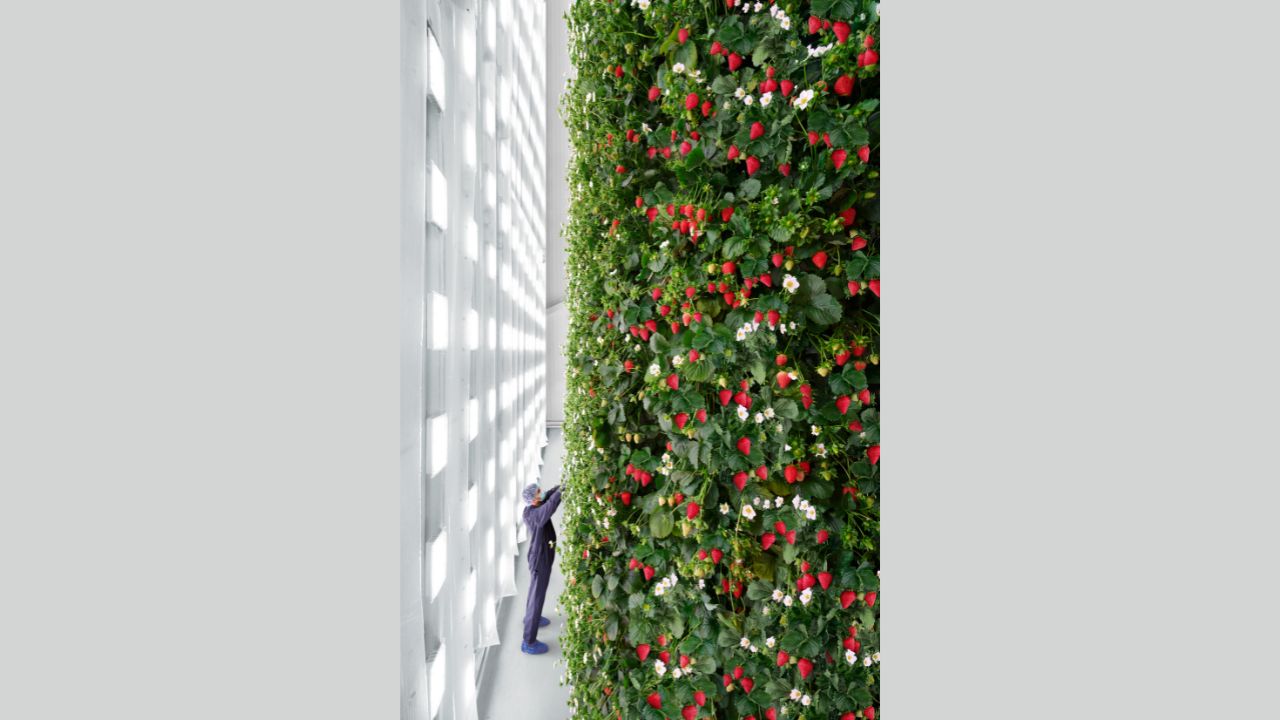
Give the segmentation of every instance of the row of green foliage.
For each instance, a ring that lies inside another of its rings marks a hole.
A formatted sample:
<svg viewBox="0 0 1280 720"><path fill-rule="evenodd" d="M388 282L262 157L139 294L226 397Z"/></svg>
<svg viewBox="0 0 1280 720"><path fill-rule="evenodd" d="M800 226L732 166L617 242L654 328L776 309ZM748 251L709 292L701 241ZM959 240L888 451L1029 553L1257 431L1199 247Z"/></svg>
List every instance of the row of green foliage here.
<svg viewBox="0 0 1280 720"><path fill-rule="evenodd" d="M560 104L574 152L567 174L573 201L564 228L569 254L565 492L566 514L560 554L568 585L560 601L568 619L561 638L575 719L617 718L874 718L879 705L879 152L879 5L865 0L777 0L775 4L714 0L575 0L568 18L575 75Z"/></svg>

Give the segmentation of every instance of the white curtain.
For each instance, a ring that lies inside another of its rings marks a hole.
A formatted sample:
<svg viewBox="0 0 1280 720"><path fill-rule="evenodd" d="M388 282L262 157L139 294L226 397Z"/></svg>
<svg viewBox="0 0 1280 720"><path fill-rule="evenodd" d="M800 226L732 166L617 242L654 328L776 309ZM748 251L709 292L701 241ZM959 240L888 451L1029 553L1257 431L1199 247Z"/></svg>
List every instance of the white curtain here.
<svg viewBox="0 0 1280 720"><path fill-rule="evenodd" d="M402 7L406 158L402 256L402 394L402 508L402 635L402 718L475 720L476 660L481 649L499 642L496 613L500 598L514 594L521 487L537 480L545 434L545 195L544 4L494 0L406 0Z"/></svg>

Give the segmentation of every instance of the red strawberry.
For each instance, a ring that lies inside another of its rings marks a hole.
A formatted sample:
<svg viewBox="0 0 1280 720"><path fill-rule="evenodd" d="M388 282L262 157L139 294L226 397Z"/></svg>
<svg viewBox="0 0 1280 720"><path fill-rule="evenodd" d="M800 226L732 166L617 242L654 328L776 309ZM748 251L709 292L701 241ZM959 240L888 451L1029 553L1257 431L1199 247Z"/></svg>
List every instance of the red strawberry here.
<svg viewBox="0 0 1280 720"><path fill-rule="evenodd" d="M674 390L678 390L679 386L679 379L677 374L673 373L666 378L666 383L670 389Z"/></svg>
<svg viewBox="0 0 1280 720"><path fill-rule="evenodd" d="M832 29L836 36L839 44L844 44L847 40L851 32L850 26L846 23L842 21L837 21L832 24Z"/></svg>
<svg viewBox="0 0 1280 720"><path fill-rule="evenodd" d="M650 653L651 647L647 644L641 644L636 647L636 651L639 658L641 662L645 661Z"/></svg>
<svg viewBox="0 0 1280 720"><path fill-rule="evenodd" d="M742 65L742 57L735 52L731 52L728 58L728 67L731 72L735 72Z"/></svg>
<svg viewBox="0 0 1280 720"><path fill-rule="evenodd" d="M786 533L786 540L788 544L793 545L795 544L797 536L797 532L795 530L791 530Z"/></svg>
<svg viewBox="0 0 1280 720"><path fill-rule="evenodd" d="M785 371L779 371L776 376L776 381L780 388L785 389L790 384L792 380L789 374Z"/></svg>
<svg viewBox="0 0 1280 720"><path fill-rule="evenodd" d="M630 506L632 496L630 492L621 492L620 496L625 506Z"/></svg>
<svg viewBox="0 0 1280 720"><path fill-rule="evenodd" d="M820 585L824 591L830 588L833 578L832 574L828 572L819 572L817 577Z"/></svg>
<svg viewBox="0 0 1280 720"><path fill-rule="evenodd" d="M787 465L784 469L784 476L787 483L794 484L798 478L798 469L793 465Z"/></svg>
<svg viewBox="0 0 1280 720"><path fill-rule="evenodd" d="M694 702L700 707L704 706L706 702L706 695L704 691L699 690L694 692ZM682 656L681 667L687 667L687 663L685 662L686 656Z"/></svg>
<svg viewBox="0 0 1280 720"><path fill-rule="evenodd" d="M752 124L749 133L750 139L754 140L762 137L765 133L765 127L761 122L757 121Z"/></svg>
<svg viewBox="0 0 1280 720"><path fill-rule="evenodd" d="M733 394L730 389L721 389L719 392L719 396L722 406L727 406L731 399Z"/></svg>
<svg viewBox="0 0 1280 720"><path fill-rule="evenodd" d="M653 692L646 698L649 705L656 709L661 709L662 705L661 696L658 692Z"/></svg>
<svg viewBox="0 0 1280 720"><path fill-rule="evenodd" d="M656 320L650 319L645 321L645 327L651 332L657 332L657 325Z"/></svg>
<svg viewBox="0 0 1280 720"><path fill-rule="evenodd" d="M699 549L697 556L699 560L707 560L707 552L703 549Z"/></svg>
<svg viewBox="0 0 1280 720"><path fill-rule="evenodd" d="M735 160L740 156L740 152L736 145L731 145L727 153L727 158L730 160Z"/></svg>
<svg viewBox="0 0 1280 720"><path fill-rule="evenodd" d="M632 372L634 368L634 362L629 359L624 361L623 366L625 372Z"/></svg>
<svg viewBox="0 0 1280 720"><path fill-rule="evenodd" d="M847 609L857 598L857 594L855 591L847 590L840 593L840 601L843 608Z"/></svg>
<svg viewBox="0 0 1280 720"><path fill-rule="evenodd" d="M692 705L687 705L682 710L682 717L686 720L696 720L698 710L696 706Z"/></svg>
<svg viewBox="0 0 1280 720"><path fill-rule="evenodd" d="M713 548L710 553L712 560L714 564L718 564L723 557L723 552L717 548Z"/></svg>
<svg viewBox="0 0 1280 720"><path fill-rule="evenodd" d="M772 327L778 325L780 321L780 313L776 310L769 310L767 314L768 324Z"/></svg>
<svg viewBox="0 0 1280 720"><path fill-rule="evenodd" d="M771 261L775 267L781 267L785 261L784 256L780 253L774 253L771 257Z"/></svg>
<svg viewBox="0 0 1280 720"><path fill-rule="evenodd" d="M749 156L746 160L746 167L749 176L753 175L759 169L761 162L754 156Z"/></svg>
<svg viewBox="0 0 1280 720"><path fill-rule="evenodd" d="M740 391L733 396L736 403L749 409L752 405L752 401L748 395L743 391Z"/></svg>
<svg viewBox="0 0 1280 720"><path fill-rule="evenodd" d="M853 355L847 350L843 350L837 354L833 357L839 366L843 366Z"/></svg>
<svg viewBox="0 0 1280 720"><path fill-rule="evenodd" d="M648 95L649 101L654 101L658 100L661 95L661 90L658 86L654 86L649 89Z"/></svg>
<svg viewBox="0 0 1280 720"><path fill-rule="evenodd" d="M776 537L774 533L770 532L767 532L762 535L761 541L762 549L767 550L775 543Z"/></svg>
<svg viewBox="0 0 1280 720"><path fill-rule="evenodd" d="M873 607L875 603L877 596L877 591L871 591L864 594L864 599L868 607Z"/></svg>
<svg viewBox="0 0 1280 720"><path fill-rule="evenodd" d="M736 271L736 264L732 261L727 261L722 264L721 268L723 275L733 275ZM727 285L725 285L723 289L727 289Z"/></svg>
<svg viewBox="0 0 1280 720"><path fill-rule="evenodd" d="M618 78L623 77L624 69L622 65L616 67L614 74Z"/></svg>
<svg viewBox="0 0 1280 720"><path fill-rule="evenodd" d="M774 525L775 531L780 534L784 534L787 532L787 528L785 522L781 521L776 521Z"/></svg>
<svg viewBox="0 0 1280 720"><path fill-rule="evenodd" d="M690 502L687 508L687 518L691 520L697 517L701 509L697 502Z"/></svg>
<svg viewBox="0 0 1280 720"><path fill-rule="evenodd" d="M861 404L866 405L870 405L871 399L869 389L864 389L858 393L858 397Z"/></svg>
<svg viewBox="0 0 1280 720"><path fill-rule="evenodd" d="M659 307L659 313L665 318L671 311L671 307L665 304Z"/></svg>
<svg viewBox="0 0 1280 720"><path fill-rule="evenodd" d="M670 147L665 147L660 150L665 159L669 159L671 156L671 152L672 152Z"/></svg>
<svg viewBox="0 0 1280 720"><path fill-rule="evenodd" d="M772 287L772 278L769 273L765 273L759 276L759 282L767 287Z"/></svg>
<svg viewBox="0 0 1280 720"><path fill-rule="evenodd" d="M819 251L812 256L813 263L820 269L824 268L827 261L827 254L823 251Z"/></svg>
<svg viewBox="0 0 1280 720"><path fill-rule="evenodd" d="M674 418L674 422L679 429L683 429L687 423L689 418L688 414L684 412L679 412Z"/></svg>
<svg viewBox="0 0 1280 720"><path fill-rule="evenodd" d="M692 144L687 141L682 141L680 147L680 152L682 156L688 154L692 149Z"/></svg>
<svg viewBox="0 0 1280 720"><path fill-rule="evenodd" d="M715 55L720 55L723 51L723 47L720 41L714 41L711 46L710 50L710 54Z"/></svg>
<svg viewBox="0 0 1280 720"><path fill-rule="evenodd" d="M711 117L713 110L713 104L709 101L703 101L701 108L702 115L705 117Z"/></svg>
<svg viewBox="0 0 1280 720"><path fill-rule="evenodd" d="M863 429L863 427L859 421L855 419L849 423L849 430L852 432L861 432Z"/></svg>
<svg viewBox="0 0 1280 720"><path fill-rule="evenodd" d="M864 717L868 720L874 720L875 716L875 710L873 706L869 706L863 710Z"/></svg>
<svg viewBox="0 0 1280 720"><path fill-rule="evenodd" d="M743 679L744 669L740 666L735 666L732 674L734 679Z"/></svg>
<svg viewBox="0 0 1280 720"><path fill-rule="evenodd" d="M693 110L698 106L700 99L696 93L691 93L686 97L685 106L687 110Z"/></svg>
<svg viewBox="0 0 1280 720"><path fill-rule="evenodd" d="M765 465L761 465L756 468L755 473L760 480L763 481L767 479L768 473L767 467Z"/></svg>
<svg viewBox="0 0 1280 720"><path fill-rule="evenodd" d="M820 544L824 544L829 538L829 534L827 530L823 529L818 531L816 535L817 542Z"/></svg>
<svg viewBox="0 0 1280 720"><path fill-rule="evenodd" d="M779 165L779 172L785 177L789 177L790 168L790 164L784 163Z"/></svg>
<svg viewBox="0 0 1280 720"><path fill-rule="evenodd" d="M878 53L872 49L867 49L863 54L859 56L859 60L860 66L872 66L878 64Z"/></svg>
<svg viewBox="0 0 1280 720"><path fill-rule="evenodd" d="M878 297L880 297L880 278L869 280L868 284L868 288Z"/></svg>
<svg viewBox="0 0 1280 720"><path fill-rule="evenodd" d="M853 92L854 81L852 77L848 75L842 75L833 83L833 89L836 94L842 96L848 96Z"/></svg>
<svg viewBox="0 0 1280 720"><path fill-rule="evenodd" d="M735 208L731 206L722 209L721 211L722 221L728 223L732 217L734 213Z"/></svg>
<svg viewBox="0 0 1280 720"><path fill-rule="evenodd" d="M649 147L646 152L649 159L654 159L658 151L657 147Z"/></svg>
<svg viewBox="0 0 1280 720"><path fill-rule="evenodd" d="M677 38L679 43L684 44L687 40L689 36L689 30L685 28L680 28L677 33Z"/></svg>
<svg viewBox="0 0 1280 720"><path fill-rule="evenodd" d="M744 691L749 694L754 686L754 681L750 678L742 678L740 683Z"/></svg>
<svg viewBox="0 0 1280 720"><path fill-rule="evenodd" d="M707 413L705 408L699 408L695 413L695 417L699 423L705 423L707 420Z"/></svg>
<svg viewBox="0 0 1280 720"><path fill-rule="evenodd" d="M852 651L857 652L858 645L858 641L854 637L850 636L845 638L842 643L842 646L847 649Z"/></svg>
<svg viewBox="0 0 1280 720"><path fill-rule="evenodd" d="M723 683L725 688L728 689L732 684L732 678L726 673L723 677Z"/></svg>
<svg viewBox="0 0 1280 720"><path fill-rule="evenodd" d="M679 666L682 668L689 667L687 666L691 663L691 659L687 655L681 654L679 658Z"/></svg>
<svg viewBox="0 0 1280 720"><path fill-rule="evenodd" d="M670 664L670 653L665 650L659 653L659 659L665 664Z"/></svg>
<svg viewBox="0 0 1280 720"><path fill-rule="evenodd" d="M634 570L641 566L637 559L633 557L629 562L629 569Z"/></svg>
<svg viewBox="0 0 1280 720"><path fill-rule="evenodd" d="M615 170L618 174L622 174L626 172L626 167L620 164L616 166Z"/></svg>
<svg viewBox="0 0 1280 720"><path fill-rule="evenodd" d="M859 281L849 281L847 285L849 292L851 296L856 296L860 292L861 288Z"/></svg>
<svg viewBox="0 0 1280 720"><path fill-rule="evenodd" d="M811 15L808 20L808 29L810 34L818 33L822 29L823 25L821 18Z"/></svg>
<svg viewBox="0 0 1280 720"><path fill-rule="evenodd" d="M683 502L685 496L681 492L676 492L673 496L675 505ZM660 644L665 645L665 636L660 636ZM670 447L667 448L670 450Z"/></svg>
<svg viewBox="0 0 1280 720"><path fill-rule="evenodd" d="M777 655L776 663L779 668L786 665L790 657L786 651L780 650Z"/></svg>
<svg viewBox="0 0 1280 720"><path fill-rule="evenodd" d="M836 399L836 407L842 415L847 413L851 403L851 397L844 395Z"/></svg>
<svg viewBox="0 0 1280 720"><path fill-rule="evenodd" d="M801 658L797 664L798 668L803 679L806 679L813 670L813 662L805 658Z"/></svg>
<svg viewBox="0 0 1280 720"><path fill-rule="evenodd" d="M819 140L819 136L817 132L813 131L809 131L807 137L808 137L808 141L811 146L816 144Z"/></svg>
<svg viewBox="0 0 1280 720"><path fill-rule="evenodd" d="M847 152L843 149L838 149L832 152L832 163L836 169L840 169L847 157Z"/></svg>
<svg viewBox="0 0 1280 720"><path fill-rule="evenodd" d="M794 87L794 83L789 80L785 79L780 82L781 91L784 97L789 96L792 91Z"/></svg>
<svg viewBox="0 0 1280 720"><path fill-rule="evenodd" d="M733 482L734 484L740 492L744 490L748 477L747 473L741 471L734 475Z"/></svg>
<svg viewBox="0 0 1280 720"><path fill-rule="evenodd" d="M660 646L667 646L667 639L665 635L658 635L657 641ZM666 662L665 658L663 662Z"/></svg>
<svg viewBox="0 0 1280 720"><path fill-rule="evenodd" d="M864 164L869 162L870 156L870 150L869 146L865 145L858 148L856 152L859 159Z"/></svg>
<svg viewBox="0 0 1280 720"><path fill-rule="evenodd" d="M863 44L864 48L869 49L873 48L875 41L874 36L869 35L864 39Z"/></svg>
<svg viewBox="0 0 1280 720"><path fill-rule="evenodd" d="M751 439L742 436L737 442L737 448L743 455L749 455L751 451Z"/></svg>
<svg viewBox="0 0 1280 720"><path fill-rule="evenodd" d="M806 410L809 409L812 403L812 392L811 387L807 384L801 386L800 391L801 389L802 402Z"/></svg>

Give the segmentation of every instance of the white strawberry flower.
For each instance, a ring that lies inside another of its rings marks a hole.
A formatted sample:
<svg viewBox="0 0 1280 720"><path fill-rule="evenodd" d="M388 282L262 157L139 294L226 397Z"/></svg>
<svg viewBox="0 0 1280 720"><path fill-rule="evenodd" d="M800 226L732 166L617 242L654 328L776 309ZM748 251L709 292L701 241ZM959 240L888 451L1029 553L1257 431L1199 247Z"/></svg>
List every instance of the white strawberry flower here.
<svg viewBox="0 0 1280 720"><path fill-rule="evenodd" d="M772 594L772 600L776 602L782 601L784 594L780 589L775 589Z"/></svg>
<svg viewBox="0 0 1280 720"><path fill-rule="evenodd" d="M762 412L756 412L754 418L755 422L758 424L763 422L765 418Z"/></svg>
<svg viewBox="0 0 1280 720"><path fill-rule="evenodd" d="M821 430L819 426L815 425L811 425L811 434L815 436L819 435Z"/></svg>
<svg viewBox="0 0 1280 720"><path fill-rule="evenodd" d="M771 649L775 646L776 642L775 637L771 636L765 640L766 647Z"/></svg>
<svg viewBox="0 0 1280 720"><path fill-rule="evenodd" d="M787 328L785 324L780 324L779 329L780 333L785 335L787 331Z"/></svg>
<svg viewBox="0 0 1280 720"><path fill-rule="evenodd" d="M764 606L762 609L762 614L767 616L770 614L770 610L768 606Z"/></svg>
<svg viewBox="0 0 1280 720"><path fill-rule="evenodd" d="M816 509L811 506L805 510L805 516L808 520L812 521L816 520L817 516Z"/></svg>
<svg viewBox="0 0 1280 720"><path fill-rule="evenodd" d="M736 339L739 341L745 341L747 333L744 328L739 328L736 332Z"/></svg>
<svg viewBox="0 0 1280 720"><path fill-rule="evenodd" d="M647 133L651 132L652 128L646 122L642 122L641 128L643 133Z"/></svg>
<svg viewBox="0 0 1280 720"><path fill-rule="evenodd" d="M772 92L766 92L761 95L760 99L760 103L761 107L767 107L771 104L772 100Z"/></svg>
<svg viewBox="0 0 1280 720"><path fill-rule="evenodd" d="M802 696L801 691L795 688L793 688L790 693L789 698L794 701L799 700Z"/></svg>
<svg viewBox="0 0 1280 720"><path fill-rule="evenodd" d="M661 659L655 661L655 669L656 673L660 676L664 675L666 671L666 666Z"/></svg>
<svg viewBox="0 0 1280 720"><path fill-rule="evenodd" d="M746 90L742 87L738 87L734 93L734 97L739 100L746 96Z"/></svg>
<svg viewBox="0 0 1280 720"><path fill-rule="evenodd" d="M731 507L726 503L722 503L719 507L720 511L723 515L728 515L731 511Z"/></svg>
<svg viewBox="0 0 1280 720"><path fill-rule="evenodd" d="M758 653L758 648L754 645L752 645L748 648L751 653Z"/></svg>
<svg viewBox="0 0 1280 720"><path fill-rule="evenodd" d="M803 605L807 606L810 602L812 598L812 588L805 588L800 595L800 599Z"/></svg>
<svg viewBox="0 0 1280 720"><path fill-rule="evenodd" d="M785 607L792 607L794 601L791 595L787 594L789 595L785 595L782 601Z"/></svg>
<svg viewBox="0 0 1280 720"><path fill-rule="evenodd" d="M780 27L784 30L791 30L791 21L789 17L783 17L780 21Z"/></svg>
<svg viewBox="0 0 1280 720"><path fill-rule="evenodd" d="M745 649L750 647L751 644L748 637L743 636L740 641L740 647Z"/></svg>
<svg viewBox="0 0 1280 720"><path fill-rule="evenodd" d="M656 363L650 365L648 369L648 374L655 377L659 375L661 371L660 366Z"/></svg>
<svg viewBox="0 0 1280 720"><path fill-rule="evenodd" d="M754 104L755 100L752 95L746 95L742 100L745 105L750 106Z"/></svg>
<svg viewBox="0 0 1280 720"><path fill-rule="evenodd" d="M803 706L808 706L812 703L812 699L808 694L803 695L800 701Z"/></svg>
<svg viewBox="0 0 1280 720"><path fill-rule="evenodd" d="M767 407L764 411L764 416L769 419L775 418L775 410L771 407Z"/></svg>
<svg viewBox="0 0 1280 720"><path fill-rule="evenodd" d="M872 658L876 664L880 662L880 653L876 652L872 654Z"/></svg>
<svg viewBox="0 0 1280 720"><path fill-rule="evenodd" d="M684 363L684 359L683 355L678 354L672 357L672 362L673 366L678 367Z"/></svg>
<svg viewBox="0 0 1280 720"><path fill-rule="evenodd" d="M776 497L774 503L775 508L781 508L784 502L781 497Z"/></svg>
<svg viewBox="0 0 1280 720"><path fill-rule="evenodd" d="M701 589L705 589L705 580L703 579L699 579L698 583L698 587Z"/></svg>
<svg viewBox="0 0 1280 720"><path fill-rule="evenodd" d="M744 505L742 508L742 515L749 520L753 520L756 516L756 512L754 508L750 505Z"/></svg>
<svg viewBox="0 0 1280 720"><path fill-rule="evenodd" d="M731 101L727 100L725 100L722 105L722 109L729 110L731 107Z"/></svg>
<svg viewBox="0 0 1280 720"><path fill-rule="evenodd" d="M794 104L798 109L805 110L815 97L815 92L811 89L806 89L799 93L799 94L794 101Z"/></svg>
<svg viewBox="0 0 1280 720"><path fill-rule="evenodd" d="M754 505L758 507L760 506L761 502L760 498L758 496L753 498L752 503Z"/></svg>
<svg viewBox="0 0 1280 720"><path fill-rule="evenodd" d="M827 450L824 443L819 442L815 446L815 453L820 457L825 458L827 454Z"/></svg>
<svg viewBox="0 0 1280 720"><path fill-rule="evenodd" d="M685 67L684 63L676 62L672 68L672 72L677 74L681 74L685 72Z"/></svg>
<svg viewBox="0 0 1280 720"><path fill-rule="evenodd" d="M763 2L756 2L754 6L754 12L758 13L763 10L764 6Z"/></svg>
<svg viewBox="0 0 1280 720"><path fill-rule="evenodd" d="M790 321L789 325L792 330L794 330L798 327L795 321Z"/></svg>
<svg viewBox="0 0 1280 720"><path fill-rule="evenodd" d="M785 274L783 281L783 287L789 292L793 294L799 289L799 281L791 274Z"/></svg>
<svg viewBox="0 0 1280 720"><path fill-rule="evenodd" d="M643 11L649 9L650 5L650 0L637 0L636 4L639 9Z"/></svg>
<svg viewBox="0 0 1280 720"><path fill-rule="evenodd" d="M873 663L871 656L865 656L863 659L863 663L865 667L870 667Z"/></svg>
<svg viewBox="0 0 1280 720"><path fill-rule="evenodd" d="M846 649L845 656L846 661L851 665L856 664L857 660L856 654L850 649Z"/></svg>
<svg viewBox="0 0 1280 720"><path fill-rule="evenodd" d="M682 670L678 667L672 668L672 674L673 678L678 679L683 675Z"/></svg>

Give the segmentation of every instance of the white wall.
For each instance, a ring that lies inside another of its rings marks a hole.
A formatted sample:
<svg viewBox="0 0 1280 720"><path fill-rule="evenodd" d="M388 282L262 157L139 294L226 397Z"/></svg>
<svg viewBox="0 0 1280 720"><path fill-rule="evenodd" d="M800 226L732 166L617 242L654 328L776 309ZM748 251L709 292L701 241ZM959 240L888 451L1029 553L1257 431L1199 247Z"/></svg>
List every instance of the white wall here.
<svg viewBox="0 0 1280 720"><path fill-rule="evenodd" d="M569 146L567 132L559 116L559 99L567 79L573 71L569 63L566 24L563 18L569 7L569 0L546 0L546 78L547 180L546 184L547 312L547 360L548 376L547 423L562 423L564 419L565 369L562 348L567 331L568 315L563 303L565 294L565 244L560 235L562 221L567 216L569 194L565 178L565 170L569 157Z"/></svg>

